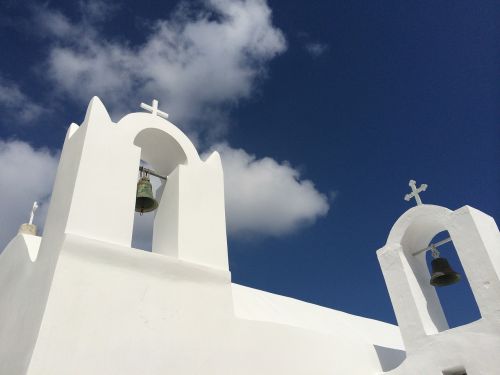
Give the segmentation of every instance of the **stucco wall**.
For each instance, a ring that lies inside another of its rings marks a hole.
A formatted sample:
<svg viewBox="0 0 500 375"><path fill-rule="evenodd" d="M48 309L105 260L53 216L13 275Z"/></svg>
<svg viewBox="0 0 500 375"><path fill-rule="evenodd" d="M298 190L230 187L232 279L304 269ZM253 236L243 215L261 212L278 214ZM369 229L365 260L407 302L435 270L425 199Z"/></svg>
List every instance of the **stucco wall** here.
<svg viewBox="0 0 500 375"><path fill-rule="evenodd" d="M229 273L191 264L169 257L109 244L72 235L67 235L56 270L44 318L28 374L166 374L312 374L378 374L382 369L375 345L402 349L397 327L316 306L295 300L231 284Z"/></svg>

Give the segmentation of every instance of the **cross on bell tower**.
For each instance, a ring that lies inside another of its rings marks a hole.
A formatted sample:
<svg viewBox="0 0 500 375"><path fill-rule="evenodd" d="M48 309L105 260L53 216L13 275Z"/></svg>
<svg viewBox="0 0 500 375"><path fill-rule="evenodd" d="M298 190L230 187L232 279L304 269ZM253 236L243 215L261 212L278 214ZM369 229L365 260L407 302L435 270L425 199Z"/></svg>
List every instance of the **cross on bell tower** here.
<svg viewBox="0 0 500 375"><path fill-rule="evenodd" d="M410 188L411 186L412 192L410 193L405 195L404 199L407 201L410 201L410 199L415 198L417 205L421 205L423 204L419 194L420 193L427 190L428 185L426 184L422 184L418 189L416 186L416 181L414 180L410 180L409 183Z"/></svg>
<svg viewBox="0 0 500 375"><path fill-rule="evenodd" d="M158 100L154 99L153 98L152 105L152 106L146 105L148 104L142 103L141 102L140 107L152 113L152 115L158 116L167 119L169 115L166 113L158 109Z"/></svg>

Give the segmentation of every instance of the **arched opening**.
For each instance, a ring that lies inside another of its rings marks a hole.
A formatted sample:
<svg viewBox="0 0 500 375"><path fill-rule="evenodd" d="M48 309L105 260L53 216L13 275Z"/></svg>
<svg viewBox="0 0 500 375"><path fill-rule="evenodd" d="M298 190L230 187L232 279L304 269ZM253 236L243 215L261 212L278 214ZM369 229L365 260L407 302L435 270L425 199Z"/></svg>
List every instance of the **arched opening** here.
<svg viewBox="0 0 500 375"><path fill-rule="evenodd" d="M173 198L163 194L170 174L178 168L178 166L187 162L187 157L185 152L176 140L169 134L161 130L154 128L149 128L143 130L137 134L133 144L141 148L141 152L140 161L138 161L137 175L139 180L140 175L139 168L141 166L154 171L160 175L167 177L167 181L154 176L150 176L154 196L160 205L163 199ZM152 240L156 210L142 215L134 211L134 225L132 239L132 247L148 251L152 251Z"/></svg>
<svg viewBox="0 0 500 375"><path fill-rule="evenodd" d="M450 328L458 327L480 319L481 315L470 285L457 252L451 240L441 245L437 248L440 257L446 259L453 270L460 274L460 280L454 284L435 288L442 308L449 327ZM433 237L428 245L446 241L451 235L446 231L442 231ZM426 251L426 263L428 267L430 276L432 276L431 263L433 259L432 251Z"/></svg>

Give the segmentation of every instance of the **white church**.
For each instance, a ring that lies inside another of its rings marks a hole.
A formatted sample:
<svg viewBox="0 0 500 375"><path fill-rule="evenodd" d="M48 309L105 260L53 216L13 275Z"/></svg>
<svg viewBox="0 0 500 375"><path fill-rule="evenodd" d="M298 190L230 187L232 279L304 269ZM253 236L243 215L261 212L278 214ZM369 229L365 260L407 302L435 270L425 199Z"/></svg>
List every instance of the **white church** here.
<svg viewBox="0 0 500 375"><path fill-rule="evenodd" d="M395 222L385 244L377 253L399 326L353 315L232 283L228 262L224 200L223 172L220 157L216 151L203 161L187 136L170 122L154 100L152 107L143 105L148 112L130 113L114 124L100 99L92 98L82 125L72 124L67 131L43 233L39 236L30 219L0 254L0 375L122 375L126 374L239 375L378 375L500 375L500 233L492 217L467 205L456 210L421 203L418 189L412 180L412 195L418 202ZM432 239L440 232L448 232L465 271L482 318L476 321L450 330L435 289L459 278L443 261ZM131 246L135 210L155 217L151 252L139 251ZM437 268L429 272L424 255L431 250ZM148 179L157 177L162 183L154 194ZM141 159L149 167L140 169Z"/></svg>

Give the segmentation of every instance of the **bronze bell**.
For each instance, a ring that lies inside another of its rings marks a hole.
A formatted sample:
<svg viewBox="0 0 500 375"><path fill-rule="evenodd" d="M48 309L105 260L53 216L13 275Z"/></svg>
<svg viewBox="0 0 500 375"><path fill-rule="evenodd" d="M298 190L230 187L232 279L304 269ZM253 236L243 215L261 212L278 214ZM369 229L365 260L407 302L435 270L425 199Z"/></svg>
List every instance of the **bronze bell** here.
<svg viewBox="0 0 500 375"><path fill-rule="evenodd" d="M135 207L135 211L141 213L141 216L145 212L149 212L154 210L158 207L158 203L154 197L152 190L152 186L148 176L144 176L139 179L137 184L136 203Z"/></svg>
<svg viewBox="0 0 500 375"><path fill-rule="evenodd" d="M448 263L447 259L439 257L437 257L432 260L431 264L432 270L432 275L430 280L430 284L437 287L446 286L453 284L459 281L461 277L459 273L455 272Z"/></svg>

